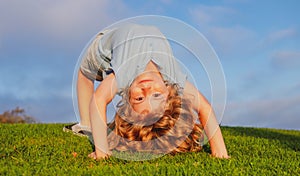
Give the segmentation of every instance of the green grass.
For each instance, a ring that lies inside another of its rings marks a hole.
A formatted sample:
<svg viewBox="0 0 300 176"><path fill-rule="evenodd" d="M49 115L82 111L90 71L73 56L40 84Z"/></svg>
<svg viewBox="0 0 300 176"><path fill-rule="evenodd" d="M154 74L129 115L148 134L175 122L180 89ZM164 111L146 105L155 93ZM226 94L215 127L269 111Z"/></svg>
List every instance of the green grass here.
<svg viewBox="0 0 300 176"><path fill-rule="evenodd" d="M228 151L231 156L230 160L212 158L209 153L209 146L204 152L180 154L173 156L167 155L153 160L143 161L127 161L112 157L107 160L95 161L86 156L92 151L92 147L88 139L76 136L62 131L63 124L16 124L12 125L4 124L0 124L1 131L0 136L1 141L0 146L0 175L300 175L300 131L234 127L222 127L222 130ZM76 151L77 157L73 156Z"/></svg>

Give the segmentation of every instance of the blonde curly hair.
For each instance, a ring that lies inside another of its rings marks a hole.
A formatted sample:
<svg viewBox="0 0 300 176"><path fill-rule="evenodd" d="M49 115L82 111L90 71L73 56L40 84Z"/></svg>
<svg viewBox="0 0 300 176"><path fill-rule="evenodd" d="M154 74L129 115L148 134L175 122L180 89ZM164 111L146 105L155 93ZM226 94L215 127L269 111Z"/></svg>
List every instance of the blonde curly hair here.
<svg viewBox="0 0 300 176"><path fill-rule="evenodd" d="M149 152L158 154L163 153L169 153L173 154L178 153L201 151L204 139L203 128L197 121L198 116L197 115L192 108L190 100L183 98L181 88L176 84L170 84L165 82L166 86L169 87L169 95L163 113L150 113L145 117L141 118L140 115L134 113L129 102L130 94L129 89L125 89L121 95L122 99L118 105L118 112L116 113L114 121L108 126L112 130L108 136L109 147L111 150L141 152ZM139 121L134 119L144 119Z"/></svg>

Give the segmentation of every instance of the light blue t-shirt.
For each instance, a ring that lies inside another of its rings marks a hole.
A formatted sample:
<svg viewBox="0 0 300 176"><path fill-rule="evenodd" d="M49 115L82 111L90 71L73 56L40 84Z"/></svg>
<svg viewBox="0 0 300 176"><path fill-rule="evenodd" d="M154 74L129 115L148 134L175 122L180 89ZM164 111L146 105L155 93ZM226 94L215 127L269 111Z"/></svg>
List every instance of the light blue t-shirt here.
<svg viewBox="0 0 300 176"><path fill-rule="evenodd" d="M108 74L110 70L113 70L116 78L118 89L119 91L131 85L134 79L145 70L147 64L151 61L155 63L163 78L163 79L172 83L176 83L183 88L187 78L186 74L184 74L180 68L179 64L173 55L172 50L167 39L165 37L156 27L133 24L130 24L120 27L103 31L97 36L101 36L96 40L97 47L96 51L89 50L97 54L93 54L94 58L85 56L83 59L80 67L83 73L91 79L95 78L100 68L103 74L103 79ZM95 75L94 77L89 76L91 75Z"/></svg>

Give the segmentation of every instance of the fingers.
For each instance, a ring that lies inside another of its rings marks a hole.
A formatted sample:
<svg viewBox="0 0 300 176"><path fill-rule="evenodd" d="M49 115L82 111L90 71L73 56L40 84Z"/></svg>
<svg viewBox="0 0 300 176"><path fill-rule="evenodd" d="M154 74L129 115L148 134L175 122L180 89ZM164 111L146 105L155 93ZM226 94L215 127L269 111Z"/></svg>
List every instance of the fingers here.
<svg viewBox="0 0 300 176"><path fill-rule="evenodd" d="M93 152L89 154L88 157L89 157L95 160L97 159L96 154L97 153Z"/></svg>
<svg viewBox="0 0 300 176"><path fill-rule="evenodd" d="M87 156L95 160L97 160L105 159L110 158L108 157L112 155L112 154L110 151L108 154L102 153L97 156L96 152L93 152L91 153Z"/></svg>
<svg viewBox="0 0 300 176"><path fill-rule="evenodd" d="M226 154L225 155L223 154L213 154L212 157L223 159L229 159L232 157Z"/></svg>

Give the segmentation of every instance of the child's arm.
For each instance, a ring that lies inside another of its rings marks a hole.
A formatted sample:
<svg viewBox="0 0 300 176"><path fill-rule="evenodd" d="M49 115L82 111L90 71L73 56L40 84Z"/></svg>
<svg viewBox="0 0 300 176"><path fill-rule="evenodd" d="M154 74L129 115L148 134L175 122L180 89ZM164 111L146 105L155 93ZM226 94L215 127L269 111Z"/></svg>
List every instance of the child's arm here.
<svg viewBox="0 0 300 176"><path fill-rule="evenodd" d="M206 134L209 140L210 145L212 154L213 156L221 158L229 158L220 128L215 116L215 115L211 106L204 96L189 82L187 81L185 85L184 91L184 95L186 95L191 96L191 95L195 96L195 100L192 103L193 107L196 111L198 113L199 119L204 128Z"/></svg>
<svg viewBox="0 0 300 176"><path fill-rule="evenodd" d="M90 106L90 111L91 125L94 142L95 148L95 153L93 153L89 156L96 158L94 159L98 159L105 158L110 153L108 148L107 135L107 125L106 110L107 104L111 102L117 91L117 87L114 74L111 74L103 80L96 90L92 98Z"/></svg>
<svg viewBox="0 0 300 176"><path fill-rule="evenodd" d="M81 70L78 71L77 88L78 105L80 116L80 125L83 126L90 128L89 106L94 90L94 82L86 77L81 71Z"/></svg>

